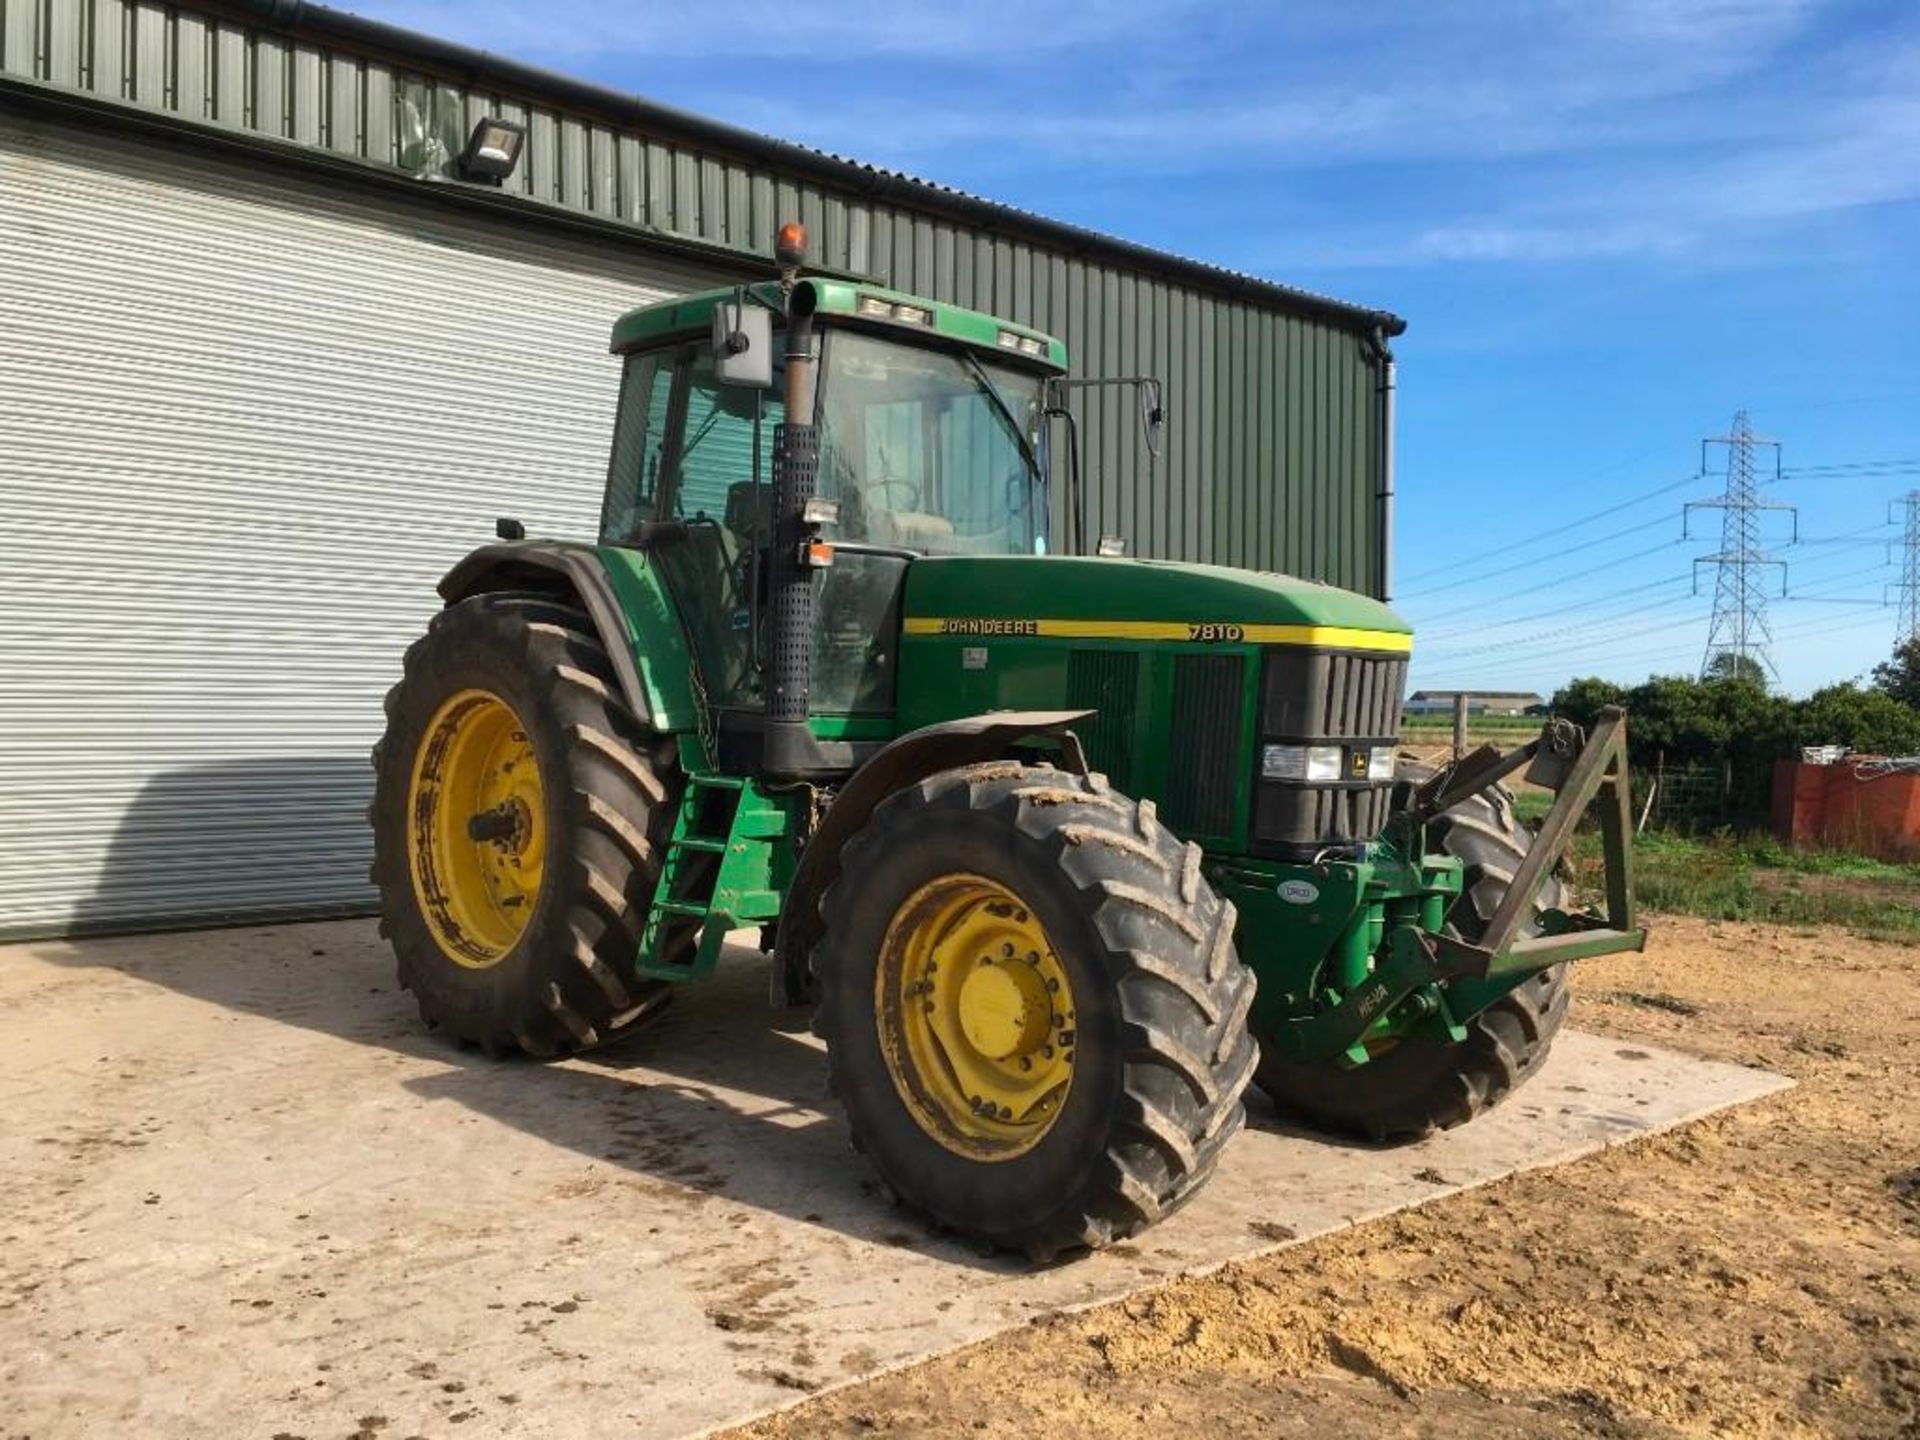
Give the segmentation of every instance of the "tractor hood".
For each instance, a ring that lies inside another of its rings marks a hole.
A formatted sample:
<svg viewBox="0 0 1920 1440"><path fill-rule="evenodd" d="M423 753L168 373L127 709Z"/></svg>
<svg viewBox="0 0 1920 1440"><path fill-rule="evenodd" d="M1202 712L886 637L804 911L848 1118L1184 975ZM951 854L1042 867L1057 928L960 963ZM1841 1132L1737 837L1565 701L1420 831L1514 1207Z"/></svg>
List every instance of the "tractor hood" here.
<svg viewBox="0 0 1920 1440"><path fill-rule="evenodd" d="M992 557L927 557L909 566L902 625L908 635L1045 635L1073 638L1310 645L1405 654L1411 647L1411 627L1385 604L1351 591L1285 575L1182 562L1051 556L996 556Z"/></svg>

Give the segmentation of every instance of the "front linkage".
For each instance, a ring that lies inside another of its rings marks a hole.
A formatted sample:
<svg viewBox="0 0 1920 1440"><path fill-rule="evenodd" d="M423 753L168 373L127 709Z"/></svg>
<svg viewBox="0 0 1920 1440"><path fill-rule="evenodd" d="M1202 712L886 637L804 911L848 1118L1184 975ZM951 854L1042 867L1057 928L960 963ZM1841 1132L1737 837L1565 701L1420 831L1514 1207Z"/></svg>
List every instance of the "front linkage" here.
<svg viewBox="0 0 1920 1440"><path fill-rule="evenodd" d="M1417 1031L1456 1042L1466 1039L1465 1022L1529 976L1572 960L1645 948L1646 930L1636 924L1632 894L1625 712L1608 706L1589 737L1567 720L1551 719L1536 739L1506 754L1486 745L1422 782L1361 859L1322 860L1310 868L1311 879L1281 882L1279 907L1265 902L1275 888L1224 866L1215 883L1246 912L1250 904L1292 929L1334 935L1309 986L1265 993L1256 1020L1264 1047L1292 1061L1365 1064L1383 1041ZM1473 938L1450 932L1445 918L1462 893L1462 863L1456 856L1430 852L1425 831L1435 818L1524 768L1526 779L1558 794L1495 912ZM1571 841L1577 821L1599 797L1606 890L1605 912L1570 912L1536 903ZM1243 937L1242 951L1258 969L1258 950Z"/></svg>

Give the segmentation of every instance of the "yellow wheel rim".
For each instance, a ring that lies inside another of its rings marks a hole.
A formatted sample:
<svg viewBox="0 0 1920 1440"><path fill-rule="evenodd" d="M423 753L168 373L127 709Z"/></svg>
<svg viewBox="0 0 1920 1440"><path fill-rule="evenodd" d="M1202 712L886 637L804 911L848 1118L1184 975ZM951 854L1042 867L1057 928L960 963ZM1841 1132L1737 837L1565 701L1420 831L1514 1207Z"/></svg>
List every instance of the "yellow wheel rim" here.
<svg viewBox="0 0 1920 1440"><path fill-rule="evenodd" d="M1041 1141L1060 1114L1073 1079L1075 1011L1070 979L1037 917L1016 893L998 882L974 874L953 874L922 885L894 914L883 941L876 976L876 1015L882 1051L897 1090L924 1131L956 1155L997 1162L1023 1154Z"/></svg>
<svg viewBox="0 0 1920 1440"><path fill-rule="evenodd" d="M540 890L546 839L546 819L538 764L522 722L512 707L491 692L474 689L459 692L440 705L429 724L414 761L408 804L410 869L419 906L437 943L448 957L468 968L485 969L501 961L526 929Z"/></svg>

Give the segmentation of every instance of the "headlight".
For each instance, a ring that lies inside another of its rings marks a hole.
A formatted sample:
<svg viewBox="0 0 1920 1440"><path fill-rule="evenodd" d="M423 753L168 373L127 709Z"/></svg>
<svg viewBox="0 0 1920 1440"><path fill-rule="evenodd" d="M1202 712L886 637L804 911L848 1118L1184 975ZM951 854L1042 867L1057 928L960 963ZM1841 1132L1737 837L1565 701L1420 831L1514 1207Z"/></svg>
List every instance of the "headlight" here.
<svg viewBox="0 0 1920 1440"><path fill-rule="evenodd" d="M1328 782L1342 779L1342 748L1337 745L1317 745L1306 748L1306 779L1310 782Z"/></svg>
<svg viewBox="0 0 1920 1440"><path fill-rule="evenodd" d="M1261 772L1264 779L1316 782L1339 781L1342 777L1342 748L1336 745L1321 745L1307 746L1270 744L1263 747Z"/></svg>
<svg viewBox="0 0 1920 1440"><path fill-rule="evenodd" d="M1270 779L1299 781L1306 779L1306 746L1267 745L1263 748L1261 770L1263 778Z"/></svg>
<svg viewBox="0 0 1920 1440"><path fill-rule="evenodd" d="M1369 759L1369 778L1376 782L1390 780L1394 777L1396 766L1396 745L1382 745L1371 748Z"/></svg>

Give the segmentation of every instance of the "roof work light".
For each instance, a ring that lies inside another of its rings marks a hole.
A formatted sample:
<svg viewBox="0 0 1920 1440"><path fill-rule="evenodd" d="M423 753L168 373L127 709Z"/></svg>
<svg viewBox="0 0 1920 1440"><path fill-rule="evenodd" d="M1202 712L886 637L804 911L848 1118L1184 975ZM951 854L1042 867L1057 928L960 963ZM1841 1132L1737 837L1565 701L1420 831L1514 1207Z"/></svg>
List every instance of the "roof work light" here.
<svg viewBox="0 0 1920 1440"><path fill-rule="evenodd" d="M498 185L511 174L517 164L525 141L526 129L519 123L487 115L476 124L458 161L458 172L463 179Z"/></svg>

